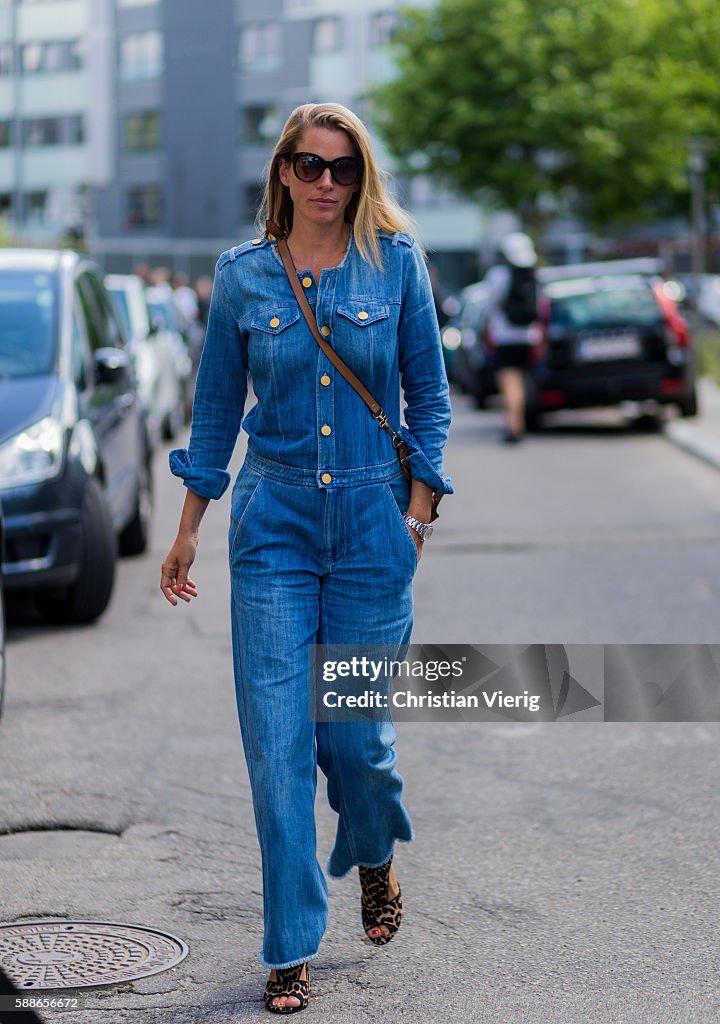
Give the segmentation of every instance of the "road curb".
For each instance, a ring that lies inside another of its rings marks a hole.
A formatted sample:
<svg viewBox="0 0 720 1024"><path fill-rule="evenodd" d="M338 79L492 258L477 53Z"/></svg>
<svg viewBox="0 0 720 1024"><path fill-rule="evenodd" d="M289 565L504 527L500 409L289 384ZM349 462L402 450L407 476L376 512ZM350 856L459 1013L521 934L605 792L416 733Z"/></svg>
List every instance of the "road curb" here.
<svg viewBox="0 0 720 1024"><path fill-rule="evenodd" d="M720 469L720 388L710 377L703 377L698 381L699 403L701 414L696 418L687 420L681 419L673 420L665 425L663 432L666 438L677 446L716 468Z"/></svg>

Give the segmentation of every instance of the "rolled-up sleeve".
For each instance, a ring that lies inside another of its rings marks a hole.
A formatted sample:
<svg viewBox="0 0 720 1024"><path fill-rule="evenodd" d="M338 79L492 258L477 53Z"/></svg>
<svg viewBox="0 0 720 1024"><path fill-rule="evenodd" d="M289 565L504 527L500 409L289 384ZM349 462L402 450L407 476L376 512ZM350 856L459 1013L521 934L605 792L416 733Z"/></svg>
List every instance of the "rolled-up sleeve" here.
<svg viewBox="0 0 720 1024"><path fill-rule="evenodd" d="M448 435L451 417L451 404L438 323L429 275L419 246L413 245L409 250L405 270L402 306L399 325L399 366L405 403L404 420L431 467L441 480L443 493L452 493L450 481L444 477L443 462L443 451Z"/></svg>
<svg viewBox="0 0 720 1024"><path fill-rule="evenodd" d="M231 481L227 468L240 430L247 393L248 369L246 349L238 327L238 318L222 279L226 266L221 258L216 267L205 341L198 371L193 405L191 435L188 449L173 449L169 454L170 472L183 479L185 486L202 497L216 499L222 496Z"/></svg>

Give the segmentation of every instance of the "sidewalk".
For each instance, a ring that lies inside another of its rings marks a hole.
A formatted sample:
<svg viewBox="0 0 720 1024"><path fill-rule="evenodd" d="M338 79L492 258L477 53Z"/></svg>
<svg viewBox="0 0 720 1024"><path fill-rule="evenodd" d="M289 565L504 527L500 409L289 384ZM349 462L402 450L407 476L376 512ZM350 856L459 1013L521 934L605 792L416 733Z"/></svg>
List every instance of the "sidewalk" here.
<svg viewBox="0 0 720 1024"><path fill-rule="evenodd" d="M665 436L673 443L720 469L720 387L709 376L698 379L699 416L690 419L677 418L667 423L664 429Z"/></svg>

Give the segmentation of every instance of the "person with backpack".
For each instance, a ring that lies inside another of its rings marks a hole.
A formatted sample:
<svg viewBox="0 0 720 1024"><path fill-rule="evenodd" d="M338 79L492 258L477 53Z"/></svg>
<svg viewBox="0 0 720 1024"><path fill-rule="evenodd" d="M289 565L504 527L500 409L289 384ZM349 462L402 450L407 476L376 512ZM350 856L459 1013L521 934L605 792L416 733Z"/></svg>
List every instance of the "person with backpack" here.
<svg viewBox="0 0 720 1024"><path fill-rule="evenodd" d="M535 268L537 256L533 243L529 236L520 232L513 232L504 239L500 247L501 261L490 269L485 278L489 291L489 304L486 330L488 339L495 354L496 378L501 395L506 418L505 443L518 443L525 435L525 370L530 366L533 347L541 339L538 318L538 292Z"/></svg>

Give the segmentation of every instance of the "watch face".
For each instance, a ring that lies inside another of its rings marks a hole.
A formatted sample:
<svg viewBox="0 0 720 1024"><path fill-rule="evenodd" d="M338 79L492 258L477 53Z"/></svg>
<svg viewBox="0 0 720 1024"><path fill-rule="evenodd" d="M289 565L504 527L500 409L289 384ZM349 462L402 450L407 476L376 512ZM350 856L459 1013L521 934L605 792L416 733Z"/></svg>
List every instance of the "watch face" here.
<svg viewBox="0 0 720 1024"><path fill-rule="evenodd" d="M433 528L434 529L432 525L427 525L423 531L423 538L426 538L431 536L433 532Z"/></svg>

